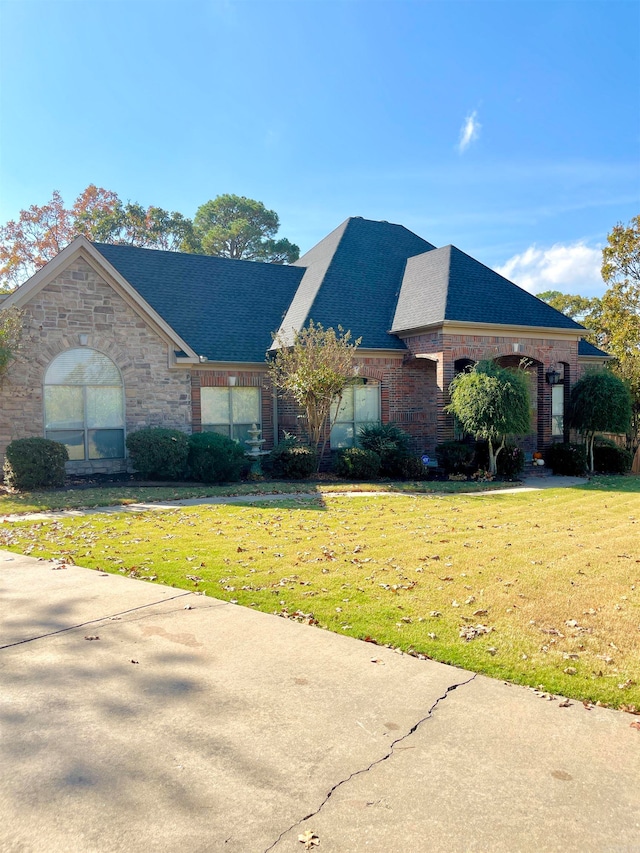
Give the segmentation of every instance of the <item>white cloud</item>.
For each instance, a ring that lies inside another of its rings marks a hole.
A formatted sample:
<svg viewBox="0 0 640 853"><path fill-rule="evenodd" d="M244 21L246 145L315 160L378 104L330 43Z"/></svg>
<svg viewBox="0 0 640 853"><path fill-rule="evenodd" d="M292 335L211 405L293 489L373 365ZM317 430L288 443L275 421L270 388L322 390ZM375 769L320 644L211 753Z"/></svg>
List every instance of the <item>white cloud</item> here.
<svg viewBox="0 0 640 853"><path fill-rule="evenodd" d="M586 296L602 295L605 289L600 273L602 254L600 249L587 246L582 240L568 245L556 244L545 250L532 245L522 253L513 256L501 266L496 268L497 272L530 292L535 294L548 290L557 290L564 293Z"/></svg>
<svg viewBox="0 0 640 853"><path fill-rule="evenodd" d="M481 126L477 119L477 111L474 110L471 114L467 116L461 129L460 133L460 137L458 145L458 150L461 154L467 149L469 145L479 137Z"/></svg>

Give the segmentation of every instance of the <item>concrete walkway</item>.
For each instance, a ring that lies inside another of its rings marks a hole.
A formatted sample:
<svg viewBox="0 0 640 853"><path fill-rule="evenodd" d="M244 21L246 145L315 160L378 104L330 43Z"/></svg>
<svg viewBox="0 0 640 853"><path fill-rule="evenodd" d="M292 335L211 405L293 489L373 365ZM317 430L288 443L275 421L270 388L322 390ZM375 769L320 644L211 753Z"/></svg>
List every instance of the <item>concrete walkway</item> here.
<svg viewBox="0 0 640 853"><path fill-rule="evenodd" d="M412 851L638 851L640 828L640 735L634 716L541 697L532 691L188 592L72 566L61 569L54 564L0 551L0 850L4 853L283 853L305 850L298 837L306 832L317 834L319 853L406 853Z"/></svg>
<svg viewBox="0 0 640 853"><path fill-rule="evenodd" d="M371 497L432 497L439 493L409 492L368 491L317 492L264 494L229 496L201 497L172 501L142 502L123 505L48 511L29 513L0 515L0 523L31 520L35 521L54 518L76 517L98 513L135 513L168 510L184 507L204 505L221 505L268 502L282 500L299 500L303 501L328 497L336 498ZM553 488L565 488L588 483L586 477L544 476L527 478L518 484L500 489L463 493L472 496L511 494Z"/></svg>

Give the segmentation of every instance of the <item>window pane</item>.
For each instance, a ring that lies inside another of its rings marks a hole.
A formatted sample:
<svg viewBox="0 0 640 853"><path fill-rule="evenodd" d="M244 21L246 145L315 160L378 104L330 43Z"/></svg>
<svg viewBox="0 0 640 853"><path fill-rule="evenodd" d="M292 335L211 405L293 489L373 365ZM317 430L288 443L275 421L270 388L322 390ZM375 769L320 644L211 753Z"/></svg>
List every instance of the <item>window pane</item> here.
<svg viewBox="0 0 640 853"><path fill-rule="evenodd" d="M230 431L230 425L222 425L202 424L202 432L213 432L224 435L229 437Z"/></svg>
<svg viewBox="0 0 640 853"><path fill-rule="evenodd" d="M54 359L47 370L45 380L45 385L83 385L87 384L120 385L121 381L119 372L115 364L106 356L92 349L84 348L69 350L61 354Z"/></svg>
<svg viewBox="0 0 640 853"><path fill-rule="evenodd" d="M362 423L367 422L379 422L380 418L380 406L379 385L368 385L362 386L357 386L354 388L355 404L355 420Z"/></svg>
<svg viewBox="0 0 640 853"><path fill-rule="evenodd" d="M248 424L249 426L254 423L259 425L261 421L260 412L260 389L255 387L247 388L233 388L231 393L232 407L232 419L234 424Z"/></svg>
<svg viewBox="0 0 640 853"><path fill-rule="evenodd" d="M244 450L248 451L249 448L245 441L250 438L249 434L253 421L252 423L242 424L234 424L232 437L240 443Z"/></svg>
<svg viewBox="0 0 640 853"><path fill-rule="evenodd" d="M88 437L89 459L105 459L124 458L124 433L122 429L100 429L96 430L89 430Z"/></svg>
<svg viewBox="0 0 640 853"><path fill-rule="evenodd" d="M90 386L86 388L87 428L112 427L122 428L124 424L122 391L120 387Z"/></svg>
<svg viewBox="0 0 640 853"><path fill-rule="evenodd" d="M352 386L347 386L343 391L342 399L339 407L337 421L353 421L354 415L353 390L354 390ZM338 403L338 399L334 399L331 408L331 419L334 420Z"/></svg>
<svg viewBox="0 0 640 853"><path fill-rule="evenodd" d="M203 424L226 424L230 423L229 395L229 388L201 388L201 420Z"/></svg>
<svg viewBox="0 0 640 853"><path fill-rule="evenodd" d="M45 386L45 429L66 429L83 428L84 422L82 387L66 386Z"/></svg>
<svg viewBox="0 0 640 853"><path fill-rule="evenodd" d="M64 444L67 448L69 460L76 461L81 461L85 459L84 444L84 430L71 431L51 430L46 430L46 437L51 440Z"/></svg>
<svg viewBox="0 0 640 853"><path fill-rule="evenodd" d="M564 386L560 384L552 386L552 435L563 435L564 431Z"/></svg>
<svg viewBox="0 0 640 853"><path fill-rule="evenodd" d="M346 448L354 446L354 427L352 423L343 423L337 422L334 426L331 432L330 443L332 449Z"/></svg>

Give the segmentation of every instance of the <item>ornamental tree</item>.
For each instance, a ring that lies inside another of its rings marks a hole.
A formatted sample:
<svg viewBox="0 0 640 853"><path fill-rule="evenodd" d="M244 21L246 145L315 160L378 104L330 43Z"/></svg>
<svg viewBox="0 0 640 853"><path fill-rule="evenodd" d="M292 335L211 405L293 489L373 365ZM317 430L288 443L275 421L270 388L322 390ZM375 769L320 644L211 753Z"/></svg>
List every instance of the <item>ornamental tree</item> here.
<svg viewBox="0 0 640 853"><path fill-rule="evenodd" d="M569 405L568 420L569 426L578 430L585 438L587 449L588 471L594 472L593 448L595 436L598 432L625 433L631 424L632 402L631 394L626 384L617 376L608 369L586 373L572 388Z"/></svg>
<svg viewBox="0 0 640 853"><path fill-rule="evenodd" d="M317 451L322 439L322 447L318 457L320 462L326 446L326 425L330 414L332 401L337 398L340 403L344 388L353 377L353 360L361 338L351 342L351 333L338 326L337 332L332 328L324 329L322 325L310 321L308 326L294 333L293 342L288 342L280 333L274 337L275 355L270 363L271 378L274 385L294 400L305 413L309 443Z"/></svg>
<svg viewBox="0 0 640 853"><path fill-rule="evenodd" d="M445 409L457 418L465 432L487 441L489 453L489 471L494 476L497 471L497 458L504 447L508 436L527 434L530 428L530 401L528 375L522 367L517 369L503 368L491 361L483 361L477 363L472 369L455 377L449 388L451 403Z"/></svg>

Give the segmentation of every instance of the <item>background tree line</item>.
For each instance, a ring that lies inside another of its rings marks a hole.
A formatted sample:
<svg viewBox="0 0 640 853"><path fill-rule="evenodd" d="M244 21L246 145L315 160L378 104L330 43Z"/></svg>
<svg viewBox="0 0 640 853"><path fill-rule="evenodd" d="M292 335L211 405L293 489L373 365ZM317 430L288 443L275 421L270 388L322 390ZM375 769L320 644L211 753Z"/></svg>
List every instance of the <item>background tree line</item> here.
<svg viewBox="0 0 640 853"><path fill-rule="evenodd" d="M41 206L34 205L20 212L18 219L0 227L0 290L9 290L19 285L55 256L77 236L82 235L91 241L129 245L147 248L214 255L222 257L278 263L292 263L299 258L299 248L285 238L275 239L280 225L277 213L266 208L262 202L230 194L220 195L199 207L193 220L177 212L171 212L156 206L144 207L136 202L123 202L116 193L90 184L78 197L70 208L66 207L59 191L54 191L51 200Z"/></svg>
<svg viewBox="0 0 640 853"><path fill-rule="evenodd" d="M626 383L631 393L633 405L631 430L629 436L629 442L635 450L640 440L640 216L635 216L628 225L617 224L607 238L607 244L604 248L601 273L607 289L602 297L589 298L578 295L569 295L554 291L541 292L538 297L586 327L588 331L585 338L614 357L611 370Z"/></svg>

